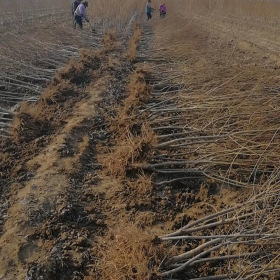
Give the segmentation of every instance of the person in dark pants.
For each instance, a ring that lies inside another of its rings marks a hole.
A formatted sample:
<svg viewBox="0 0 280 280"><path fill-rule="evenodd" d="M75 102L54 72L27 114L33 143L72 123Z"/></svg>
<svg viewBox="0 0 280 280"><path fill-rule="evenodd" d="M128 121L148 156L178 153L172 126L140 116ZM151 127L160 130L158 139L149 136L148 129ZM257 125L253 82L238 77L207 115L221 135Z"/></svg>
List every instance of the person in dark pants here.
<svg viewBox="0 0 280 280"><path fill-rule="evenodd" d="M87 21L88 22L90 21L87 18L86 13L86 9L88 6L88 2L86 1L82 2L84 3L79 4L77 8L74 13L76 25L77 23L81 30L83 27L83 20Z"/></svg>
<svg viewBox="0 0 280 280"><path fill-rule="evenodd" d="M78 6L81 2L81 0L76 0L72 3L71 8L71 12L74 18L73 21L73 27L76 28L76 22L74 14Z"/></svg>
<svg viewBox="0 0 280 280"><path fill-rule="evenodd" d="M148 0L147 4L146 2L146 8L147 20L150 20L152 17L152 13L154 9L151 7L151 0Z"/></svg>

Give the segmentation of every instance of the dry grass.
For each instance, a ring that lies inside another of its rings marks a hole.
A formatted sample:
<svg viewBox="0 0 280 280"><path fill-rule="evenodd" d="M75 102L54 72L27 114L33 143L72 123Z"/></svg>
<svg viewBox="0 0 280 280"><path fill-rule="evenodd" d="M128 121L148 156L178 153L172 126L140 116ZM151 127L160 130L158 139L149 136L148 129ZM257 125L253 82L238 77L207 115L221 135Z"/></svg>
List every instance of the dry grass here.
<svg viewBox="0 0 280 280"><path fill-rule="evenodd" d="M124 178L128 167L138 162L142 162L150 156L151 148L156 142L155 134L151 129L149 125L145 120L144 116L138 117L137 115L139 106L145 102L149 97L149 89L145 81L145 73L140 70L134 73L130 76L130 80L127 87L127 96L124 100L122 105L116 108L116 116L112 119L108 116L108 121L110 124L110 130L113 132L116 143L115 142L116 147L108 154L104 157L100 157L99 160L107 172L115 177Z"/></svg>
<svg viewBox="0 0 280 280"><path fill-rule="evenodd" d="M115 30L108 30L105 34L103 39L102 40L103 45L104 43L104 47L106 51L111 51L117 48L117 35Z"/></svg>
<svg viewBox="0 0 280 280"><path fill-rule="evenodd" d="M140 196L144 195L146 196L145 199L147 199L147 195L151 194L152 188L152 177L151 175L147 175L143 173L140 173L135 181L128 182L129 189L131 192L133 196Z"/></svg>
<svg viewBox="0 0 280 280"><path fill-rule="evenodd" d="M142 30L141 26L137 23L135 23L134 28L134 32L132 38L130 39L129 46L127 51L124 55L124 57L128 59L129 61L133 61L136 59L138 44L139 46L139 42L142 36Z"/></svg>
<svg viewBox="0 0 280 280"><path fill-rule="evenodd" d="M123 280L138 280L149 279L158 272L155 269L155 264L159 263L162 256L162 248L159 246L154 246L152 237L151 235L132 224L127 226L128 223L123 222L112 232L108 234L106 239L104 239L100 242L101 246L97 249L100 254L100 258L97 265L97 269L100 270L100 275L98 279L103 280L107 279L116 280L116 279Z"/></svg>
<svg viewBox="0 0 280 280"><path fill-rule="evenodd" d="M173 12L174 8L181 13L179 14L187 14L191 13L208 14L209 17L214 17L215 15L235 17L245 17L248 19L256 21L265 20L270 21L277 20L280 14L279 9L280 5L278 1L269 0L265 1L259 0L250 0L246 1L240 0L211 0L185 1L181 0L176 2L172 1L166 1L167 7L169 9ZM156 6L160 3L155 0Z"/></svg>
<svg viewBox="0 0 280 280"><path fill-rule="evenodd" d="M25 3L25 5L23 5L22 1L18 0L13 0L6 2L2 1L1 4L1 11L6 11L4 10L13 11L21 11L35 9L57 8L63 8L66 10L69 4L69 2L65 0L63 1L51 1L43 0L45 1L28 0L28 3Z"/></svg>
<svg viewBox="0 0 280 280"><path fill-rule="evenodd" d="M101 61L101 54L94 51L90 49L82 49L80 53L79 59L73 60L75 59L70 60L65 67L58 71L53 80L53 83L56 84L60 83L63 79L69 80L71 82L75 84L81 85L92 80L93 76L92 75L92 71L97 69L100 67Z"/></svg>
<svg viewBox="0 0 280 280"><path fill-rule="evenodd" d="M122 135L121 139L118 139L117 145L113 151L104 157L100 157L99 160L102 165L107 172L112 176L122 179L126 177L126 171L132 167L130 166L137 166L137 163L145 161L145 159L149 157L151 152L151 147L156 144L155 135L151 129L143 124L141 128L140 136L134 136L128 131L127 131L125 140Z"/></svg>
<svg viewBox="0 0 280 280"><path fill-rule="evenodd" d="M135 11L135 10L142 11L145 4L135 0L132 1L128 0L121 0L117 2L108 0L103 1L101 0L96 0L91 3L89 2L90 6L88 12L91 18L103 25L105 30L113 28L119 32L124 30L124 25L128 24L131 18Z"/></svg>
<svg viewBox="0 0 280 280"><path fill-rule="evenodd" d="M27 103L22 103L19 112L15 116L12 125L11 136L16 143L23 142L27 141L28 142L37 138L44 134L48 134L48 132L51 128L51 126L47 119L42 115L42 108L38 109L38 107Z"/></svg>
<svg viewBox="0 0 280 280"><path fill-rule="evenodd" d="M111 130L116 133L118 133L121 137L122 133L124 135L132 129L132 126L141 126L142 120L136 116L138 113L138 107L146 101L149 97L150 90L145 81L145 76L148 73L141 70L137 70L133 75L131 75L129 83L127 87L128 94L124 101L123 100L123 105L117 108L116 117L111 120Z"/></svg>
<svg viewBox="0 0 280 280"><path fill-rule="evenodd" d="M17 142L31 141L43 135L48 135L51 131L60 127L62 121L59 114L61 107L65 107L71 108L74 102L83 97L84 93L76 86L79 85L88 83L93 79L92 74L93 70L99 68L102 57L101 53L96 53L91 50L82 50L78 60L70 60L66 66L57 72L49 86L43 91L40 98L37 103L23 102L15 116L12 124L11 133L11 137Z"/></svg>
<svg viewBox="0 0 280 280"><path fill-rule="evenodd" d="M69 80L56 79L56 80L55 84L48 87L44 90L41 96L41 99L44 103L49 104L55 103L64 102L78 95L79 91L76 86L72 84Z"/></svg>

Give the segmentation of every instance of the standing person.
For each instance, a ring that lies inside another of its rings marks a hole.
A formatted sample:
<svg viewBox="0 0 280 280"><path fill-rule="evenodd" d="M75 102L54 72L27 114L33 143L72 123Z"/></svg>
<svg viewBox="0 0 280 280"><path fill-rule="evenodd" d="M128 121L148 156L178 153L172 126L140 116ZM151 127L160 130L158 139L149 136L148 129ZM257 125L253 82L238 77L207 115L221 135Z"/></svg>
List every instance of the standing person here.
<svg viewBox="0 0 280 280"><path fill-rule="evenodd" d="M146 2L146 8L147 20L150 20L152 17L152 11L154 10L151 6L151 0L148 0L147 4Z"/></svg>
<svg viewBox="0 0 280 280"><path fill-rule="evenodd" d="M160 5L160 10L159 8L160 13L160 17L163 18L165 17L166 13L166 6L164 3Z"/></svg>
<svg viewBox="0 0 280 280"><path fill-rule="evenodd" d="M86 13L86 9L88 6L88 2L86 1L82 2L84 3L79 4L77 8L74 13L75 18L75 22L77 23L81 30L83 27L83 20L87 21L88 22L90 21L87 18Z"/></svg>
<svg viewBox="0 0 280 280"><path fill-rule="evenodd" d="M71 11L74 18L73 21L73 25L75 29L76 27L76 22L74 14L78 6L81 2L81 0L76 0L72 3L71 7Z"/></svg>

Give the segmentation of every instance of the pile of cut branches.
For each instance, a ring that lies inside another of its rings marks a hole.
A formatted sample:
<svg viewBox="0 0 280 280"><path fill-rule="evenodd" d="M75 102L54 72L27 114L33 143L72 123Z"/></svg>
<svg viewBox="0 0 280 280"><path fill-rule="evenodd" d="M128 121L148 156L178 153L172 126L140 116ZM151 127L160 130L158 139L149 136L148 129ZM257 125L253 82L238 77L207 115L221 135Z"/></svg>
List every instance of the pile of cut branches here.
<svg viewBox="0 0 280 280"><path fill-rule="evenodd" d="M218 269L216 269L216 275L199 278L188 278L192 279L260 279L261 276L270 275L271 279L278 279L279 273L279 251L280 242L279 197L280 193L279 182L279 171L277 171L258 192L243 203L206 216L190 223L176 231L161 237L161 241L167 241L180 246L182 253L170 257L166 264L167 270L160 275L167 276L172 274L176 274L185 270L195 270L199 272L203 272L202 266L207 263L214 268L218 263ZM190 248L189 243L196 245Z"/></svg>
<svg viewBox="0 0 280 280"><path fill-rule="evenodd" d="M225 51L228 46L227 42L219 41L221 52L211 46L212 42L203 32L193 27L186 18L166 18L164 31L159 25L155 32L155 39L150 49L141 51L141 58L150 62L148 66L154 77L151 81L153 89L149 103L141 108L141 112L147 115L152 128L157 136L157 143L153 148L153 155L149 162L140 166L145 170L153 171L153 183L165 189L179 189L196 193L203 183L212 188L212 192L226 188L236 192L245 190L251 194L249 199L237 204L189 223L176 232L162 236L161 240L170 242L176 248L167 259L161 276L189 279L259 279L268 276L273 279L279 277L279 197L280 127L279 115L280 111L278 79L274 74L274 69L264 68L262 64L243 63L244 55L236 50L229 49L233 54L229 55ZM180 24L185 29L177 29Z"/></svg>

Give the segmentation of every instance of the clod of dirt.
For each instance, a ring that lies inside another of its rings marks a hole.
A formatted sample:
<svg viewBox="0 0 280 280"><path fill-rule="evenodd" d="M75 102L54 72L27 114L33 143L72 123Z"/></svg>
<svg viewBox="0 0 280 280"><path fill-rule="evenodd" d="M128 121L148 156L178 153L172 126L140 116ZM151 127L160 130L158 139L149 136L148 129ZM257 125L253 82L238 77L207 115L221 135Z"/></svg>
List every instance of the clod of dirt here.
<svg viewBox="0 0 280 280"><path fill-rule="evenodd" d="M41 137L41 136L50 134L52 130L51 124L48 121L32 111L31 107L30 106L31 111L29 112L19 112L15 117L13 123L14 127L11 134L12 134L13 139L18 143L19 142L30 142L35 139Z"/></svg>
<svg viewBox="0 0 280 280"><path fill-rule="evenodd" d="M80 94L79 90L72 84L68 81L62 81L56 85L53 85L47 88L42 94L42 100L46 102L49 106L55 103L65 102L70 99L71 99L79 94Z"/></svg>
<svg viewBox="0 0 280 280"><path fill-rule="evenodd" d="M32 243L27 243L23 245L22 245L19 250L18 253L18 257L20 261L24 264L28 263L28 257L29 259L32 255L34 258L34 254L38 246Z"/></svg>

